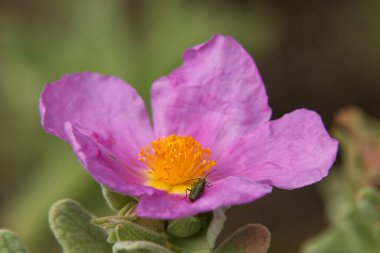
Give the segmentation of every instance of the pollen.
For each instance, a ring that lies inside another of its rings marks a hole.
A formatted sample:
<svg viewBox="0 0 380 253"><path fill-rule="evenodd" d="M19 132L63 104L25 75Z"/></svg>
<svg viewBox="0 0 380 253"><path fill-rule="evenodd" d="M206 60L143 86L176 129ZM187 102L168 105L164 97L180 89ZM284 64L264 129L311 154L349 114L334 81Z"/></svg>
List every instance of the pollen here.
<svg viewBox="0 0 380 253"><path fill-rule="evenodd" d="M149 179L148 181L148 185L161 189L169 191L178 187L184 189L189 185L191 180L201 177L212 167L216 165L215 160L210 160L211 152L209 148L202 148L200 144L194 139L187 135L183 137L179 135L169 135L171 136L159 138L151 143L150 146L143 147L138 155L140 161L144 163L148 167L147 174ZM185 186L184 188L180 186Z"/></svg>

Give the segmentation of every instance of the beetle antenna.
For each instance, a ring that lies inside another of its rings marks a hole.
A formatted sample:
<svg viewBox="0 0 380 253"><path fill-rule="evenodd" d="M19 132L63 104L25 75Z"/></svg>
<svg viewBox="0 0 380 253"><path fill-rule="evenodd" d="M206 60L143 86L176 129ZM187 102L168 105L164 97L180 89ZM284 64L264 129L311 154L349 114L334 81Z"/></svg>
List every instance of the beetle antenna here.
<svg viewBox="0 0 380 253"><path fill-rule="evenodd" d="M216 171L214 170L211 171L207 174L206 175L204 178L205 179L212 173Z"/></svg>
<svg viewBox="0 0 380 253"><path fill-rule="evenodd" d="M206 175L203 179L205 179L213 172L215 172L215 170L210 171L207 175L206 173ZM193 181L199 179L200 179L202 178L195 178L193 179L192 179L185 181L185 183L188 182Z"/></svg>

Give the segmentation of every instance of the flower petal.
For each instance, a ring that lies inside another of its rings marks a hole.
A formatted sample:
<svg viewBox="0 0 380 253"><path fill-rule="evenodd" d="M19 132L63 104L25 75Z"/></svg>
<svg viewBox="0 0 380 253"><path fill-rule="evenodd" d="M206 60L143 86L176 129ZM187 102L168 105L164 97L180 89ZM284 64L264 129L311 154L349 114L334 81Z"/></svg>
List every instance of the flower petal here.
<svg viewBox="0 0 380 253"><path fill-rule="evenodd" d="M315 112L304 109L300 109L285 115L281 118L263 125L256 131L243 137L237 141L227 149L224 156L224 160L219 162L220 166L213 175L215 178L231 175L246 176L257 181L262 181L274 186L285 189L293 189L308 185L317 182L327 175L336 157L338 145L336 140L330 137L323 124L319 115Z"/></svg>
<svg viewBox="0 0 380 253"><path fill-rule="evenodd" d="M144 217L166 219L172 219L190 216L215 209L219 207L241 204L250 202L259 198L270 192L272 188L268 185L253 181L247 178L232 177L229 177L213 182L211 186L205 188L205 189L201 196L195 202L191 203L181 195L167 194L164 192L156 192L150 196L146 195L142 196L137 208L137 216Z"/></svg>
<svg viewBox="0 0 380 253"><path fill-rule="evenodd" d="M186 51L183 57L183 64L167 76L161 78L153 84L151 95L156 136L166 136L173 134L190 135L200 142L204 147L211 148L214 154L220 152L228 144L237 138L253 130L260 124L269 120L272 111L268 105L266 92L259 73L255 64L249 54L231 37L224 37L216 34L207 42Z"/></svg>
<svg viewBox="0 0 380 253"><path fill-rule="evenodd" d="M70 122L66 122L65 127L66 137L71 145L77 157L83 166L94 178L98 182L106 186L110 189L114 191L132 196L139 196L142 194L152 194L155 190L152 188L143 185L145 180L141 173L142 171L137 164L126 164L115 156L112 152L82 131L74 127Z"/></svg>
<svg viewBox="0 0 380 253"><path fill-rule="evenodd" d="M63 76L60 80L45 86L40 99L40 109L43 127L45 131L59 137L64 140L68 141L68 137L64 129L65 122L69 122L75 127L92 132L97 140L110 149L117 155L127 160L136 160L141 147L147 145L153 138L153 132L146 112L144 103L135 90L130 86L116 77L106 76L94 73L77 73Z"/></svg>

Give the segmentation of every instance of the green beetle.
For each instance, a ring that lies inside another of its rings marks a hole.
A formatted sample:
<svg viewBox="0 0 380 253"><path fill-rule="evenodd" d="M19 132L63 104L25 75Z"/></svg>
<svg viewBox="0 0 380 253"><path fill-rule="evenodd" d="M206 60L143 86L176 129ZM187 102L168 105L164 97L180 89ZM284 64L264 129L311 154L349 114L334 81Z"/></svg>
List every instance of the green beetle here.
<svg viewBox="0 0 380 253"><path fill-rule="evenodd" d="M196 180L191 186L191 188L187 188L186 191L186 195L185 200L188 196L191 203L198 199L200 197L206 186L208 187L212 185L205 179L214 171L210 171L206 176L202 178L198 178L189 180L189 181Z"/></svg>

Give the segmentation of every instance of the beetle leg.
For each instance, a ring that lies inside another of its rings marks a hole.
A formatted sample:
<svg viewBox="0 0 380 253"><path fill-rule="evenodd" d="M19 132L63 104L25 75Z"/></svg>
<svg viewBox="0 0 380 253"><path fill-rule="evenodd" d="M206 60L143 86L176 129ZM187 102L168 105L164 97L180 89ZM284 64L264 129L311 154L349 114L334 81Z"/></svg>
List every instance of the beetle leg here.
<svg viewBox="0 0 380 253"><path fill-rule="evenodd" d="M186 194L185 198L183 199L187 199L188 195L188 192L191 192L191 189L187 188L185 192Z"/></svg>

